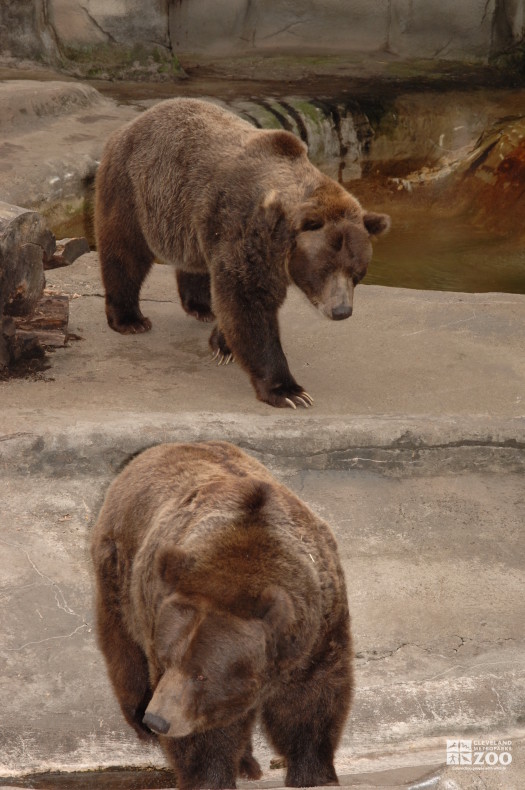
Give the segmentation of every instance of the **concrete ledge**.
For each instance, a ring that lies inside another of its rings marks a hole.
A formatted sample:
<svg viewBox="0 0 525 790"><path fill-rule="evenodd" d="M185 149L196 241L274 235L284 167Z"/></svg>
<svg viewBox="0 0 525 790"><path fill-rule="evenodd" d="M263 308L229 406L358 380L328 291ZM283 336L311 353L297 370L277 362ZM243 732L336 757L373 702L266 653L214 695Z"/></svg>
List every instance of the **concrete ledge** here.
<svg viewBox="0 0 525 790"><path fill-rule="evenodd" d="M248 415L223 413L131 414L125 416L105 411L96 422L77 420L67 428L24 431L0 434L0 466L12 473L40 473L57 475L110 473L117 470L129 456L157 443L177 441L228 440L249 451L269 465L277 463L286 469L339 470L366 470L390 476L403 475L454 474L468 470L491 472L517 472L525 470L525 418L485 418L387 417L317 418L310 414L307 432L303 423L297 424L290 418L272 414L255 424ZM53 425L53 413L40 414L40 423ZM8 415L4 413L4 426L9 423Z"/></svg>

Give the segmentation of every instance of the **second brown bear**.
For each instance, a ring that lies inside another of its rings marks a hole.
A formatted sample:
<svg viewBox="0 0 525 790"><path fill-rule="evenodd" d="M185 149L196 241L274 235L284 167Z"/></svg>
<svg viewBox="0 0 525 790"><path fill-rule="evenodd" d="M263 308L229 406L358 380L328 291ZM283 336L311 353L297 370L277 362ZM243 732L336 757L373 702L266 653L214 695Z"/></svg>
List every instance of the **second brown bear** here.
<svg viewBox="0 0 525 790"><path fill-rule="evenodd" d="M132 461L110 486L93 534L92 550L97 582L97 631L112 684L126 719L141 738L157 737L176 772L179 790L202 788L234 788L237 775L260 778L260 767L252 755L251 732L257 714L275 750L287 759L286 785L301 787L338 783L333 760L350 704L352 685L350 627L345 582L334 538L328 526L262 466L233 445L221 441L192 444L168 444L147 450Z"/></svg>
<svg viewBox="0 0 525 790"><path fill-rule="evenodd" d="M152 327L138 306L141 286L154 259L175 265L182 304L187 313L203 321L218 321L209 340L213 350L224 359L234 358L248 373L258 398L276 407L310 406L312 399L294 379L281 346L277 314L291 282L300 288L318 309L330 319L339 320L351 316L354 288L366 273L372 254L371 237L379 236L389 228L389 216L365 211L357 200L308 161L306 145L288 131L261 130L212 103L191 99L173 99L158 104L118 131L108 140L97 175L95 216L97 240L106 295L106 310L109 326L122 333L144 332Z"/></svg>

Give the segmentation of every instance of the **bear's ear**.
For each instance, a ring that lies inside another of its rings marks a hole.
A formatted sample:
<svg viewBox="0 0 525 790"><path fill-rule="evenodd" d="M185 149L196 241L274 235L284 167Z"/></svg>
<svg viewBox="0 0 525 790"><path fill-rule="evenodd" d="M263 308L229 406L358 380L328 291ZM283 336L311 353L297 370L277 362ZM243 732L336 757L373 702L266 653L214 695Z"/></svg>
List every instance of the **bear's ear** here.
<svg viewBox="0 0 525 790"><path fill-rule="evenodd" d="M293 604L289 595L283 588L272 585L263 590L259 599L259 615L265 624L271 641L275 658L279 666L284 667L293 663L296 657L301 651L301 647L298 643L296 632L297 626Z"/></svg>
<svg viewBox="0 0 525 790"><path fill-rule="evenodd" d="M391 221L389 215L373 212L366 212L363 217L363 221L366 229L370 235L376 237L384 234L390 229Z"/></svg>
<svg viewBox="0 0 525 790"><path fill-rule="evenodd" d="M177 584L184 572L190 569L194 563L194 558L175 545L168 545L161 549L157 555L156 563L158 575L162 581L172 589L176 588Z"/></svg>

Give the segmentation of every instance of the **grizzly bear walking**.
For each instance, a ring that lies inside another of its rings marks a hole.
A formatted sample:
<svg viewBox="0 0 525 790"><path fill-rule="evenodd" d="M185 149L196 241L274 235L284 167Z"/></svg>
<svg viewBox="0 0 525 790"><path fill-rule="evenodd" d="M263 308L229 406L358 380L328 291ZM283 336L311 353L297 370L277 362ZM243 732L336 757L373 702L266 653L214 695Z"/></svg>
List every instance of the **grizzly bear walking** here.
<svg viewBox="0 0 525 790"><path fill-rule="evenodd" d="M311 512L293 493L276 481L262 465L226 441L191 444L166 444L147 450L132 461L110 486L92 537L92 555L96 573L96 609L98 637L112 684L125 718L141 738L158 738L176 772L179 790L198 788L234 788L237 775L260 778L260 767L252 754L251 731L258 714L273 747L287 760L287 786L312 786L338 783L333 760L350 704L352 688L350 625L345 584L334 538L327 524Z"/></svg>
<svg viewBox="0 0 525 790"><path fill-rule="evenodd" d="M186 312L205 322L217 319L209 344L222 361L234 358L248 373L259 399L277 407L309 406L313 401L293 377L281 346L277 314L290 283L297 285L324 315L337 321L351 316L354 286L365 276L372 252L370 238L382 234L389 226L389 216L364 211L357 200L309 162L305 145L290 132L261 130L212 103L191 99L173 99L158 104L118 131L108 140L97 175L95 215L97 242L106 294L106 312L109 326L123 334L149 331L152 322L139 309L140 288L155 258L175 266L182 305Z"/></svg>

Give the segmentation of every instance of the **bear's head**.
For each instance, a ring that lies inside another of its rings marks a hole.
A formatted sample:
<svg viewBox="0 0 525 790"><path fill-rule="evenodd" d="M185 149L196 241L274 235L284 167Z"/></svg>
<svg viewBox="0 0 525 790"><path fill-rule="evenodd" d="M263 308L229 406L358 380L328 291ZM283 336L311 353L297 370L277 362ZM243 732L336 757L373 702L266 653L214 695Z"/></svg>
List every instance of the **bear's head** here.
<svg viewBox="0 0 525 790"><path fill-rule="evenodd" d="M265 642L263 630L256 621L245 620L228 614L207 611L179 600L172 600L166 605L158 623L155 641L156 660L161 675L145 713L144 723L156 733L178 738L200 731L226 726L246 714L256 706L264 679L266 667Z"/></svg>
<svg viewBox="0 0 525 790"><path fill-rule="evenodd" d="M316 191L310 199L299 206L294 218L294 242L288 262L289 277L305 294L313 305L329 318L335 320L347 319L352 313L354 287L364 278L372 256L372 239L385 233L391 227L388 215L364 211L356 199L332 181Z"/></svg>
<svg viewBox="0 0 525 790"><path fill-rule="evenodd" d="M149 663L155 667L152 678L153 694L142 721L155 733L169 737L181 738L196 732L226 726L243 717L258 705L272 662L283 666L294 660L296 644L291 602L287 593L279 588L270 587L265 589L254 604L252 617L242 617L220 609L208 599L198 595L175 592L163 600L155 620L153 648ZM175 548L170 548L162 559L164 581L172 588L175 574L178 578L191 563L191 559Z"/></svg>

